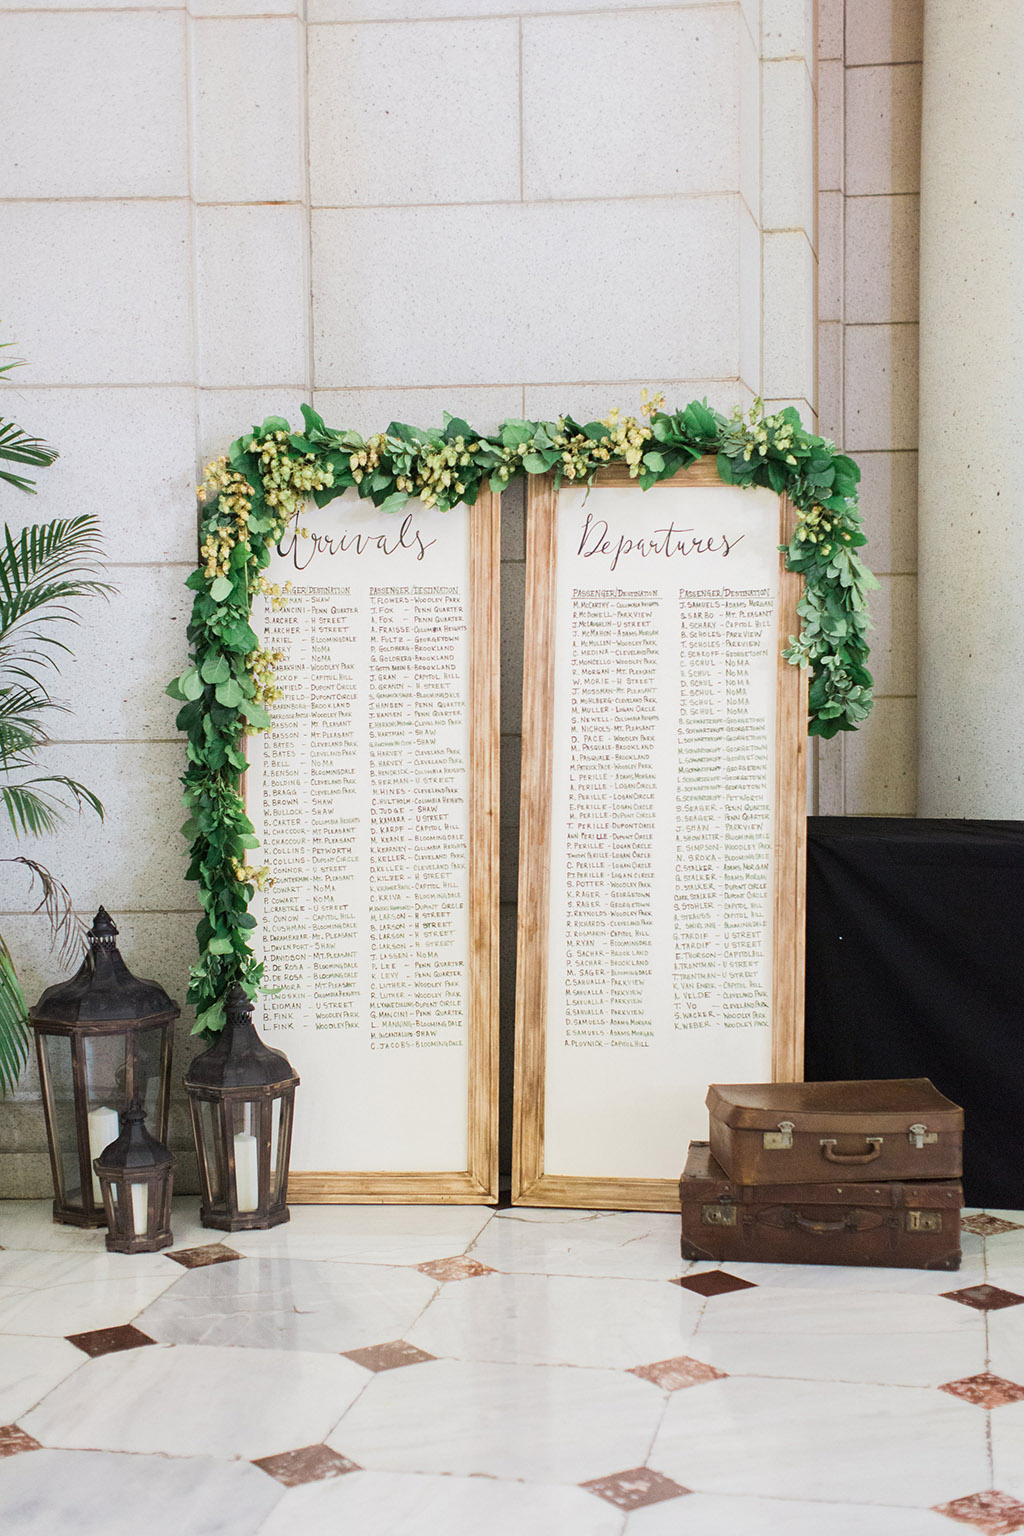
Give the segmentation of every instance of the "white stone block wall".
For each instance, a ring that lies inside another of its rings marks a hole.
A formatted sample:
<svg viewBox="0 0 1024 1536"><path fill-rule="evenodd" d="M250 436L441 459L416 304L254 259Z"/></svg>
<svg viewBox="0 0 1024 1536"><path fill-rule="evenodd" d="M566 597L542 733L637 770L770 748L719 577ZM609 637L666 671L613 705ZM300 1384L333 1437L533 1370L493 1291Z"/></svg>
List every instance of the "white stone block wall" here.
<svg viewBox="0 0 1024 1536"><path fill-rule="evenodd" d="M61 687L73 706L58 722L47 761L94 786L107 804L107 819L73 818L61 836L25 847L65 877L86 920L102 901L118 920L128 964L183 997L198 911L185 872L178 779L185 760L163 685L183 664L189 598L182 585L194 557L196 467L256 421L310 399L331 423L371 431L396 418L430 425L448 407L486 430L504 416L637 410L641 385L662 388L672 404L704 395L726 410L759 394L816 418L815 6L812 0L631 0L528 0L270 0L191 0L191 5L0 1L7 52L0 103L0 214L4 268L3 333L31 363L2 397L10 414L62 450L33 500L0 491L2 514L13 523L87 509L102 517L116 597L85 612ZM523 547L522 496L510 493L504 520L503 841L508 860L502 917L506 938L514 928ZM0 1113L0 1192L46 1193L48 1178L33 1075ZM1 865L0 914L31 995L60 974L19 878ZM182 1021L175 1075L193 1051ZM173 1132L179 1151L188 1144L179 1100Z"/></svg>
<svg viewBox="0 0 1024 1536"><path fill-rule="evenodd" d="M883 584L872 600L871 662L878 700L868 728L819 745L818 809L824 814L914 816L917 806L917 576L918 233L923 0L819 0L819 221L821 248L818 313L819 363L818 389L821 427L856 458L862 469L861 504L869 540L866 559Z"/></svg>

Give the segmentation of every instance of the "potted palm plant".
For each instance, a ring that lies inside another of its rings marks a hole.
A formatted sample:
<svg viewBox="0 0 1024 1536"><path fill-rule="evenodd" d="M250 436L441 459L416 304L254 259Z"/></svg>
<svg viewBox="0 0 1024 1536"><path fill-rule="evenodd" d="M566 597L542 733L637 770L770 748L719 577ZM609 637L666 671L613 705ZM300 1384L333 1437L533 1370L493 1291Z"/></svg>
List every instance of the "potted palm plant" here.
<svg viewBox="0 0 1024 1536"><path fill-rule="evenodd" d="M38 758L48 741L45 723L49 712L67 707L51 695L49 686L69 648L64 639L69 624L77 623L76 598L107 594L112 588L95 578L102 555L98 521L89 514L24 527L15 533L5 522L0 550L0 795L6 815L0 822L16 841L54 831L70 809L91 809L102 817L103 807L93 791L65 775L38 773ZM10 952L0 933L0 1097L14 1088L27 1057L26 1004ZM46 911L55 942L70 956L79 942L79 928L67 888L41 864L24 855L10 854L4 861L19 863L42 895L38 908ZM0 481L21 492L34 495L35 483L8 465L46 467L58 457L55 450L0 415ZM0 361L0 379L20 364L12 360Z"/></svg>

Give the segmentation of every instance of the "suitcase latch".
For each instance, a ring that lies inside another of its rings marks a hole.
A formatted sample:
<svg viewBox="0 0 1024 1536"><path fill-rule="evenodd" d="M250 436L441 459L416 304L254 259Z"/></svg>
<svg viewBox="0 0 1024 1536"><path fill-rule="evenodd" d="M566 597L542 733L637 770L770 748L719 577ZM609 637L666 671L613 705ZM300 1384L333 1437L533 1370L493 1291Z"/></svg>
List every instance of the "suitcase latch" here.
<svg viewBox="0 0 1024 1536"><path fill-rule="evenodd" d="M701 1211L701 1218L702 1224L718 1227L734 1227L736 1223L736 1206L729 1204L717 1203L703 1205Z"/></svg>
<svg viewBox="0 0 1024 1536"><path fill-rule="evenodd" d="M908 1137L913 1147L920 1149L927 1145L936 1144L938 1137L938 1133L929 1132L924 1124L918 1123L909 1126Z"/></svg>
<svg viewBox="0 0 1024 1536"><path fill-rule="evenodd" d="M907 1214L907 1230L911 1232L932 1233L942 1231L942 1211L909 1210Z"/></svg>
<svg viewBox="0 0 1024 1536"><path fill-rule="evenodd" d="M768 1131L763 1134L763 1145L765 1150L788 1150L793 1148L793 1138L794 1122L784 1121L779 1123L777 1131Z"/></svg>

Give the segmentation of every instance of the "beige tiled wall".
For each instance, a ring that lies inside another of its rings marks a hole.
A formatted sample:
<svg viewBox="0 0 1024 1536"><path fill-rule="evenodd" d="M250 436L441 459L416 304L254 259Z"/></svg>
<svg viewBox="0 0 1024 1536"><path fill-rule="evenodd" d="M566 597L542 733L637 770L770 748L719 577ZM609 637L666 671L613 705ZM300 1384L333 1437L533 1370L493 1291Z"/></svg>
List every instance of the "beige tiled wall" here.
<svg viewBox="0 0 1024 1536"><path fill-rule="evenodd" d="M923 0L819 0L819 287L818 374L821 429L854 455L862 469L861 504L870 541L865 556L883 584L873 603L872 665L878 703L866 727L819 746L818 809L824 814L913 816L916 809L916 612L918 221Z"/></svg>

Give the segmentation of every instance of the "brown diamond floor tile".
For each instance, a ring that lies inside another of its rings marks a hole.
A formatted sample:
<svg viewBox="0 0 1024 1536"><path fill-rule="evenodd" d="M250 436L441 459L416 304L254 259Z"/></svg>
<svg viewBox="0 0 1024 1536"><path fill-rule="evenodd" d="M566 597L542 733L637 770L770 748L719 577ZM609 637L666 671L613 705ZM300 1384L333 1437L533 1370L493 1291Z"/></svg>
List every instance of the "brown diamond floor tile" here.
<svg viewBox="0 0 1024 1536"><path fill-rule="evenodd" d="M155 1340L134 1326L129 1324L66 1336L67 1340L91 1357L95 1357L155 1344Z"/></svg>
<svg viewBox="0 0 1024 1536"><path fill-rule="evenodd" d="M347 1459L323 1443L257 1459L252 1463L287 1487L293 1487L334 1478L355 1470L360 1470L357 1464Z"/></svg>
<svg viewBox="0 0 1024 1536"><path fill-rule="evenodd" d="M944 1384L939 1388L972 1404L989 1409L1024 1400L1024 1387L991 1373L986 1372Z"/></svg>
<svg viewBox="0 0 1024 1536"><path fill-rule="evenodd" d="M584 1482L580 1486L622 1510L630 1511L688 1494L692 1491L676 1483L669 1478L647 1467L639 1467L605 1477Z"/></svg>
<svg viewBox="0 0 1024 1536"><path fill-rule="evenodd" d="M1024 1505L1012 1496L992 1490L960 1498L942 1505L934 1506L935 1512L972 1526L984 1536L1011 1536L1024 1528Z"/></svg>
<svg viewBox="0 0 1024 1536"><path fill-rule="evenodd" d="M220 1242L207 1245L165 1253L165 1257L173 1260L186 1268L191 1269L242 1259L242 1255Z"/></svg>
<svg viewBox="0 0 1024 1536"><path fill-rule="evenodd" d="M987 1236L994 1236L1003 1234L1010 1231L1019 1231L1024 1230L1024 1226L1020 1224L995 1217L986 1213L982 1213L963 1218L962 1228L976 1235Z"/></svg>
<svg viewBox="0 0 1024 1536"><path fill-rule="evenodd" d="M8 1457L24 1452L41 1448L40 1443L25 1433L16 1425L0 1426L0 1458Z"/></svg>
<svg viewBox="0 0 1024 1536"><path fill-rule="evenodd" d="M944 1297L983 1311L1002 1309L1024 1303L1024 1296L984 1283L974 1286L945 1293L941 1293Z"/></svg>
<svg viewBox="0 0 1024 1536"><path fill-rule="evenodd" d="M476 1260L462 1256L455 1256L433 1261L426 1262L414 1267L420 1272L440 1281L453 1281L495 1273L493 1269Z"/></svg>
<svg viewBox="0 0 1024 1536"><path fill-rule="evenodd" d="M724 1378L727 1374L707 1364L687 1356L682 1356L632 1368L630 1373L649 1381L668 1391L673 1391Z"/></svg>
<svg viewBox="0 0 1024 1536"><path fill-rule="evenodd" d="M379 1372L436 1360L434 1356L403 1340L398 1340L373 1346L359 1348L341 1352L347 1358L373 1372Z"/></svg>
<svg viewBox="0 0 1024 1536"><path fill-rule="evenodd" d="M692 1276L674 1279L670 1282L704 1297L711 1297L749 1288L754 1288L756 1283L745 1280L722 1271L716 1270Z"/></svg>

